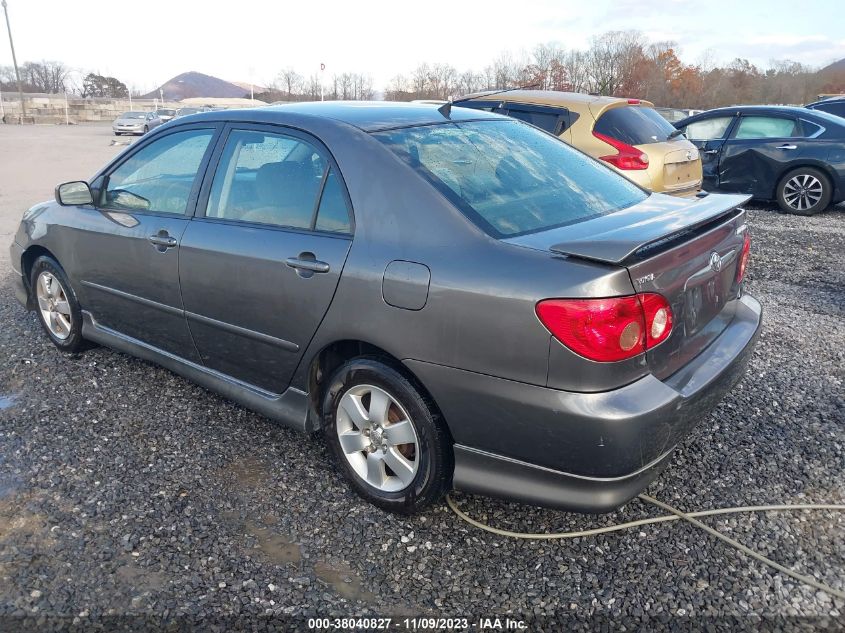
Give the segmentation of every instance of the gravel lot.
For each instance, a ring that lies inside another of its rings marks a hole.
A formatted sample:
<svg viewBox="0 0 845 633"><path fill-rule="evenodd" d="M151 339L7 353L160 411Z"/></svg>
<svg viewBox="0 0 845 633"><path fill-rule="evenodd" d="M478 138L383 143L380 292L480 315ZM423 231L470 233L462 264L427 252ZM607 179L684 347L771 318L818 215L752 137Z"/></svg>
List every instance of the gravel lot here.
<svg viewBox="0 0 845 633"><path fill-rule="evenodd" d="M689 624L733 616L750 625L751 614L814 626L842 627L845 603L773 572L690 526L671 523L596 538L557 542L522 542L485 534L459 521L445 505L411 519L386 515L356 498L340 479L321 440L291 432L155 366L100 347L77 357L61 356L11 294L6 251L12 228L27 205L48 197L56 181L88 176L115 151L107 127L28 128L33 142L19 143L20 128L0 127L0 149L20 152L20 164L0 166L0 232L4 259L0 260L0 616L98 617L102 615L214 616L411 614L576 617L595 615L615 622L632 615ZM684 509L786 502L845 502L845 205L812 218L786 216L762 206L750 211L753 240L749 290L765 305L765 329L745 379L677 451L672 464L647 493ZM840 512L717 517L706 522L778 561L845 591L845 516ZM654 515L656 511L635 500L616 513L598 517L570 514L458 494L460 507L495 526L527 531L582 529ZM34 172L53 134L61 134L61 161L51 154L50 169L25 181L20 174Z"/></svg>

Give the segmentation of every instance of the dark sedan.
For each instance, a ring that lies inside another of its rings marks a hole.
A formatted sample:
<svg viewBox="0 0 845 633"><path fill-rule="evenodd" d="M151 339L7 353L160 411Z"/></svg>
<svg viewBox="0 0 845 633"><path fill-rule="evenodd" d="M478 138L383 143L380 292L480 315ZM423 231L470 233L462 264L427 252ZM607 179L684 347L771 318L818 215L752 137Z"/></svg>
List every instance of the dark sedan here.
<svg viewBox="0 0 845 633"><path fill-rule="evenodd" d="M685 199L650 193L562 141L518 120L476 110L411 104L324 103L199 114L170 122L130 147L91 179L57 186L56 198L27 210L10 250L18 299L38 316L49 339L63 352L77 352L93 341L157 363L298 430L324 433L339 470L360 495L388 511L414 512L436 501L449 487L582 511L610 511L640 492L668 462L674 448L741 375L761 326L761 305L742 289L751 243L741 195Z"/></svg>
<svg viewBox="0 0 845 633"><path fill-rule="evenodd" d="M815 214L845 199L845 120L830 114L798 107L774 106L735 106L712 110L685 119L674 124L700 149L703 167L703 188L709 191L731 192L749 194L757 199L777 201L783 211L803 215Z"/></svg>

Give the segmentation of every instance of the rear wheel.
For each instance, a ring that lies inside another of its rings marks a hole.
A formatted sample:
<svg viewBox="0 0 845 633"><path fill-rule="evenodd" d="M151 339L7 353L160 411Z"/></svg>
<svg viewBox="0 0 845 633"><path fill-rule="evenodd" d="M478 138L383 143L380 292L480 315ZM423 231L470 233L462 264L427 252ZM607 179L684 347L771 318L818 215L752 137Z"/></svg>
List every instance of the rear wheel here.
<svg viewBox="0 0 845 633"><path fill-rule="evenodd" d="M791 171L782 178L777 188L777 201L783 211L789 213L809 216L821 212L829 206L832 195L832 188L826 175L817 169L809 167L802 167Z"/></svg>
<svg viewBox="0 0 845 633"><path fill-rule="evenodd" d="M323 399L324 431L338 466L355 491L366 500L388 511L406 514L418 512L440 499L450 485L453 465L451 442L434 408L405 376L376 358L357 358L342 365L330 379Z"/></svg>
<svg viewBox="0 0 845 633"><path fill-rule="evenodd" d="M43 328L56 347L64 352L73 353L86 349L89 345L82 337L82 318L80 306L65 274L58 262L47 256L41 256L34 262L31 273L31 291L36 302L39 320Z"/></svg>

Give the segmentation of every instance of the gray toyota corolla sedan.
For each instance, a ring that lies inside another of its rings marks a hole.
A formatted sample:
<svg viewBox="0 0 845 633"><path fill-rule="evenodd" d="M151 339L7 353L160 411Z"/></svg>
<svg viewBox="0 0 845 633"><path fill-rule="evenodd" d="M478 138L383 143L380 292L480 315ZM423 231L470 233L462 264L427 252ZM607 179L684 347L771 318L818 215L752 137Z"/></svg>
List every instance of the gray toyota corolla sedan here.
<svg viewBox="0 0 845 633"><path fill-rule="evenodd" d="M485 112L420 104L318 103L200 114L173 121L127 149L89 181L57 186L56 199L27 210L11 248L18 298L37 313L46 333L60 350L77 353L92 341L150 360L298 430L324 433L340 471L360 495L387 510L413 513L438 499L451 488L588 512L611 511L642 490L668 462L672 450L741 375L761 326L761 305L742 290L750 243L742 196L709 196L691 201L645 192L601 163L528 124Z"/></svg>

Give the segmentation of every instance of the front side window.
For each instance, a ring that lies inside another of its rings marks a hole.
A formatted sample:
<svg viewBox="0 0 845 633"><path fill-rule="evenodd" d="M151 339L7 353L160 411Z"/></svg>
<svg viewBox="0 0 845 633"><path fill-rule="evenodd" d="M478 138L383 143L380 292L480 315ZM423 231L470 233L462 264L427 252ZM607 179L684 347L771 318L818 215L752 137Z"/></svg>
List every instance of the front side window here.
<svg viewBox="0 0 845 633"><path fill-rule="evenodd" d="M300 139L279 134L256 131L236 130L229 135L215 175L206 210L206 217L249 222L301 229L313 229L317 207L324 180L335 180L327 175L328 163L313 145ZM338 206L332 212L326 211L325 225L339 226L338 230L344 230L344 226L340 226L342 213ZM347 212L344 198L342 212ZM347 216L345 230L350 225Z"/></svg>
<svg viewBox="0 0 845 633"><path fill-rule="evenodd" d="M667 141L675 129L670 123L652 108L641 106L623 106L611 108L605 111L596 122L594 129L597 132L632 146L663 142Z"/></svg>
<svg viewBox="0 0 845 633"><path fill-rule="evenodd" d="M179 214L185 214L197 173L214 132L206 129L200 129L173 133L157 139L133 154L108 176L106 187L103 192L100 207L109 209Z"/></svg>
<svg viewBox="0 0 845 633"><path fill-rule="evenodd" d="M379 132L372 134L434 186L473 221L494 237L511 237L574 223L625 208L645 199L647 194L628 180L556 138L517 121L497 120L432 125Z"/></svg>
<svg viewBox="0 0 845 633"><path fill-rule="evenodd" d="M732 116L708 118L691 123L685 127L685 136L690 140L706 141L724 138L733 119Z"/></svg>
<svg viewBox="0 0 845 633"><path fill-rule="evenodd" d="M742 139L788 138L800 136L800 134L796 120L789 118L761 116L741 116L735 139Z"/></svg>

